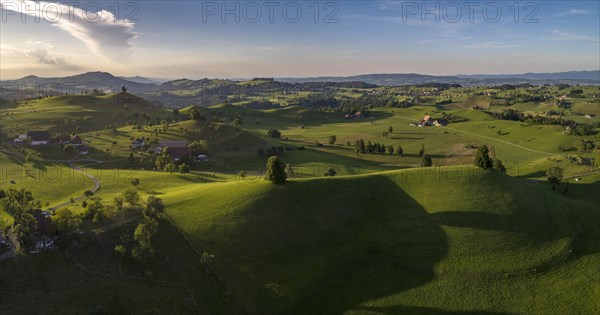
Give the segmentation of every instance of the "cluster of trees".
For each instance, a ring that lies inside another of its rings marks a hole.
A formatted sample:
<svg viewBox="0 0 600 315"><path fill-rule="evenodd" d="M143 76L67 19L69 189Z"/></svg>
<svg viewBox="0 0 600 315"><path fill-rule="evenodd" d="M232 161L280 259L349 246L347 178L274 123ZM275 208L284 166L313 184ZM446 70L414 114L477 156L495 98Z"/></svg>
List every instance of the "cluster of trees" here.
<svg viewBox="0 0 600 315"><path fill-rule="evenodd" d="M565 126L574 124L573 120L567 120L561 117L555 117L526 114L514 109L506 109L501 112L489 112L494 118L502 120L520 121L525 122L532 125L558 125Z"/></svg>
<svg viewBox="0 0 600 315"><path fill-rule="evenodd" d="M403 156L404 152L403 148L399 144L395 150L392 145L386 146L377 142L373 143L369 140L365 145L365 141L362 139L358 139L360 140L356 140L354 147L356 153L370 154L388 154L393 155L394 153L400 156Z"/></svg>
<svg viewBox="0 0 600 315"><path fill-rule="evenodd" d="M130 248L130 257L134 260L140 263L144 263L155 256L155 249L152 240L157 233L159 224L158 221L164 211L165 206L161 199L154 196L149 196L144 207L142 209L143 219L136 227L133 233L133 241L128 244L126 242L116 245L115 252L122 257L127 257L128 247ZM139 196L135 202L137 208L139 205ZM127 196L122 196L123 200L127 200Z"/></svg>
<svg viewBox="0 0 600 315"><path fill-rule="evenodd" d="M3 197L1 203L5 211L11 215L14 219L14 225L13 230L21 246L27 248L32 246L34 242L34 238L37 227L37 222L33 215L33 211L41 208L41 204L39 201L35 200L31 192L23 188L19 189L10 188L2 193Z"/></svg>
<svg viewBox="0 0 600 315"><path fill-rule="evenodd" d="M182 174L189 173L191 170L191 166L189 166L193 164L193 156L189 156L179 163L175 163L173 159L168 153L168 149L169 148L165 147L162 152L155 160L154 164L157 171L162 171L171 173L178 172Z"/></svg>
<svg viewBox="0 0 600 315"><path fill-rule="evenodd" d="M443 113L441 118L451 123L456 123L468 121L469 119L465 117L460 116L450 113Z"/></svg>

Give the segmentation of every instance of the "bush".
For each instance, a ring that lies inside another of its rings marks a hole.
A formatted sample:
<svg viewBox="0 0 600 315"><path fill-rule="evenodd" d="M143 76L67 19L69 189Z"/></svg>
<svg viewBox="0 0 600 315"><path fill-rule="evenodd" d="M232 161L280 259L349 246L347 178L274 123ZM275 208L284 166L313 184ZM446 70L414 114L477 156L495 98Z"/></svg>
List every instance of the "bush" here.
<svg viewBox="0 0 600 315"><path fill-rule="evenodd" d="M333 168L329 168L327 169L329 170L325 171L324 176L328 177L332 176L330 177L337 175L337 173Z"/></svg>
<svg viewBox="0 0 600 315"><path fill-rule="evenodd" d="M269 137L276 138L281 138L281 133L276 129L269 129L267 132L267 134Z"/></svg>
<svg viewBox="0 0 600 315"><path fill-rule="evenodd" d="M421 167L431 167L433 165L432 160L428 155L424 154L423 155L421 161Z"/></svg>

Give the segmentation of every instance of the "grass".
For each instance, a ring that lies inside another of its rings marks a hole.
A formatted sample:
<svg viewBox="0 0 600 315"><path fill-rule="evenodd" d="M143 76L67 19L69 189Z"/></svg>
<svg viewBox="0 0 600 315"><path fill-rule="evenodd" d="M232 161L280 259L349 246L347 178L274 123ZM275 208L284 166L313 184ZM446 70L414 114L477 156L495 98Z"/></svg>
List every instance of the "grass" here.
<svg viewBox="0 0 600 315"><path fill-rule="evenodd" d="M440 309L459 312L533 313L538 312L577 313L593 313L599 310L595 268L600 258L597 245L599 213L591 204L561 195L543 185L521 182L489 172L483 173L461 167L422 171L415 170L328 179L297 180L280 187L263 183L218 183L178 190L164 197L171 206L167 212L178 227L193 238L196 248L208 249L216 255L214 268L250 313L393 313L417 309L422 313L437 313Z"/></svg>
<svg viewBox="0 0 600 315"><path fill-rule="evenodd" d="M544 179L547 167L562 166L565 176L586 174L594 168L569 162L564 155L575 154L591 159L598 153L559 152L558 146L571 147L578 137L564 135L557 126L527 126L519 122L494 120L488 113L470 109L474 105L489 106L489 96L471 97L462 89L448 90L455 102L446 107L429 105L406 108L376 108L369 111L374 120L346 120L340 112L326 112L294 106L258 111L226 103L198 110L211 121L177 121L165 128L150 122L176 116L132 96L64 96L36 100L0 110L0 117L9 137L35 128L51 130L51 134L76 130L91 147L88 157L78 156L75 164L100 180L101 188L95 195L108 204L125 190L136 189L144 201L150 194L165 200L169 221L163 221L156 241L158 257L145 266L118 261L113 250L122 235L131 235L140 214L132 220L116 220L105 225L86 222L83 230L99 243L86 244L100 255L73 259L26 257L0 264L1 313L33 313L41 307L55 313L86 313L98 304L111 313L139 313L153 308L185 314L199 310L209 313L290 313L379 314L402 313L435 314L600 313L600 289L598 276L600 228L597 196L600 173L583 176L579 182L571 180L568 196L527 179ZM26 187L39 200L52 206L78 196L93 186L92 181L72 170L66 161L76 157L56 147L37 149L3 147L17 154L0 153L1 171L0 189ZM188 132L210 142L210 162L199 163L186 175L152 171L151 154L134 152L135 163L127 162L132 138L144 137L150 141L186 139ZM295 175L285 186L274 186L263 180L266 157L259 157L256 150L273 146L302 147L306 150L287 151L280 158L294 167ZM487 144L508 168L508 177L471 168L474 146ZM356 154L353 149L357 139L404 147L404 156ZM438 118L444 111L470 119L441 128L409 126L428 113ZM214 254L210 276L205 276L198 254L204 251ZM589 98L575 99L568 117L577 117L579 111L590 109ZM406 169L419 165L421 145L437 167ZM545 111L547 104L519 103L512 106L525 111ZM24 164L23 153L36 153L37 164ZM274 127L282 132L281 140L267 137L265 132ZM339 173L335 178L323 178L323 171L331 166ZM339 93L358 98L362 93L343 88ZM244 123L239 129L229 124L236 114ZM142 125L141 130L127 125L129 119ZM238 177L240 169L248 172L247 179ZM334 145L327 144L331 135L338 137ZM190 107L180 110L181 119L190 111ZM135 177L141 181L136 188L130 183ZM11 217L0 209L0 220ZM77 204L69 207L80 213L83 209ZM392 125L393 133L382 135ZM315 148L315 140L326 145ZM189 93L181 81L182 93Z"/></svg>

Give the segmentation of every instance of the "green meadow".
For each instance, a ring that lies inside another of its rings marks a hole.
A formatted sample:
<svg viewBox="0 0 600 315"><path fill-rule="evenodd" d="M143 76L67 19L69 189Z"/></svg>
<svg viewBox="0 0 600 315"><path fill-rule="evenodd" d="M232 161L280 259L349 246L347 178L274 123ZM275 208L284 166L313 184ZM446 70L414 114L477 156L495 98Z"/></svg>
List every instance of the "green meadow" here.
<svg viewBox="0 0 600 315"><path fill-rule="evenodd" d="M569 98L570 108L559 107L555 99L573 88L517 88L508 92L497 88L449 88L405 107L363 105L367 113L362 119L345 119L346 110L297 105L297 98L310 95L309 91L273 94L269 100L278 108L259 110L246 107L251 101L262 101L266 96L258 95L204 107L185 107L176 111L163 109L131 94L59 96L25 101L0 110L2 130L0 189L26 188L46 210L62 205L82 218L80 242L59 245L60 249L44 255L21 255L0 263L0 313L85 313L102 308L106 313L225 314L595 314L600 312L600 214L597 194L600 190L597 87L584 87L581 96ZM209 161L192 163L189 173L156 171L153 150L131 149L132 141L143 138L154 145L164 140L206 141ZM153 240L154 257L142 263L116 254L115 245L131 242L137 225L144 221L141 210L150 195L161 199L166 207ZM52 144L41 148L13 145L12 139L31 130L48 130L53 137L64 133L81 135L89 149L87 156ZM542 116L553 110L591 130L587 135L569 134L564 126L495 119L493 115L509 108ZM416 102L413 92L429 93L429 88L385 87L370 89L339 88L328 97L359 100L371 93L386 92L392 100ZM280 147L279 159L293 169L284 185L275 185L263 180L269 155L260 153ZM506 166L506 174L473 166L475 151L483 144ZM403 155L356 153L354 143L360 139L403 150ZM98 197L111 214L99 221L89 217L83 203ZM464 119L444 126L416 127L426 114L438 118L445 114ZM140 206L117 211L113 201L129 190L138 193ZM547 182L546 169L560 166L564 175L557 191ZM183 79L174 94L196 95L198 87ZM520 101L508 94L534 96L553 95L545 101ZM420 148L432 159L432 167L421 167ZM578 149L582 140L596 145L586 152ZM246 81L239 86L271 84L267 81ZM81 197L97 183L101 186L92 196ZM0 221L13 221L2 207ZM270 129L279 130L281 138L267 136ZM330 167L338 173L331 178L323 175ZM190 114L195 110L202 117L191 121Z"/></svg>

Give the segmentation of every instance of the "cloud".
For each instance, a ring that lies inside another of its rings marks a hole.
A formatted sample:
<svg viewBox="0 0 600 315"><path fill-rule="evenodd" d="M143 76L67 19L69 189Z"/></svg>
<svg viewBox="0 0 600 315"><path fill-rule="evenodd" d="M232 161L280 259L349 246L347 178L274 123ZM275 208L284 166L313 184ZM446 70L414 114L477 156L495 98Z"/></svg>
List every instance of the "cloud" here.
<svg viewBox="0 0 600 315"><path fill-rule="evenodd" d="M559 41L582 41L595 43L599 43L600 39L596 36L592 35L571 33L563 30L555 29L547 30L552 34L544 39Z"/></svg>
<svg viewBox="0 0 600 315"><path fill-rule="evenodd" d="M464 46L465 48L474 49L507 49L519 47L516 45L503 42L492 41L490 42L486 42L475 44L470 45L466 45Z"/></svg>
<svg viewBox="0 0 600 315"><path fill-rule="evenodd" d="M56 65L65 64L65 62L64 58L60 57L49 57L48 54L47 50L43 49L38 49L31 51L27 52L27 55L34 58L36 62L41 64Z"/></svg>
<svg viewBox="0 0 600 315"><path fill-rule="evenodd" d="M565 12L559 14L559 16L578 15L588 15L592 14L592 11L587 9L572 9Z"/></svg>
<svg viewBox="0 0 600 315"><path fill-rule="evenodd" d="M111 12L104 10L100 10L96 12L85 11L79 8L58 3L53 3L41 1L37 2L29 0L24 0L18 1L12 0L0 0L0 4L4 10L8 10L31 16L39 16L45 21L79 39L93 52L98 55L110 59L116 59L125 56L131 55L133 44L130 42L139 35L134 30L135 23L128 20L118 20Z"/></svg>

